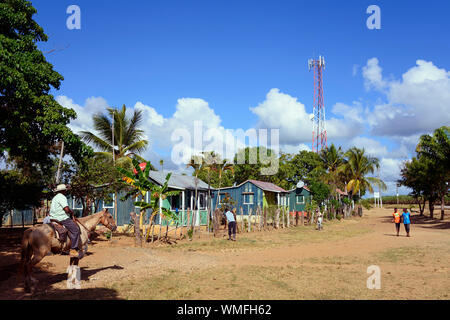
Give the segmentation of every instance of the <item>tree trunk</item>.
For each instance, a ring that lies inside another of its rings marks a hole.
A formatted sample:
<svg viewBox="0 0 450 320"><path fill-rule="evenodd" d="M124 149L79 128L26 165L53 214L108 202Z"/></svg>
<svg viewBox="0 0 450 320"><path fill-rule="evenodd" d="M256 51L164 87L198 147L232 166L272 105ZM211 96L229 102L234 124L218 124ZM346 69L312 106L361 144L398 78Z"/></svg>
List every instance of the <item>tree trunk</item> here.
<svg viewBox="0 0 450 320"><path fill-rule="evenodd" d="M441 198L441 220L444 220L445 210L445 193L444 193Z"/></svg>
<svg viewBox="0 0 450 320"><path fill-rule="evenodd" d="M217 237L220 227L220 221L221 211L219 209L215 209L213 219L213 225L214 233L214 237Z"/></svg>
<svg viewBox="0 0 450 320"><path fill-rule="evenodd" d="M425 206L425 201L423 207L421 201L418 197L417 199L417 202L419 206L420 216L423 216L423 214Z"/></svg>
<svg viewBox="0 0 450 320"><path fill-rule="evenodd" d="M281 209L279 208L277 208L276 213L276 229L279 229L280 223L280 213Z"/></svg>
<svg viewBox="0 0 450 320"><path fill-rule="evenodd" d="M134 222L135 243L136 246L138 246L142 247L142 242L141 231L139 225L139 219L138 215L134 212L131 212L130 215L132 219Z"/></svg>
<svg viewBox="0 0 450 320"><path fill-rule="evenodd" d="M434 216L434 202L430 200L429 199L429 204L430 218L432 218L433 220Z"/></svg>
<svg viewBox="0 0 450 320"><path fill-rule="evenodd" d="M264 208L264 221L263 219L264 223L263 226L264 230L266 230L267 224L267 208L268 207Z"/></svg>

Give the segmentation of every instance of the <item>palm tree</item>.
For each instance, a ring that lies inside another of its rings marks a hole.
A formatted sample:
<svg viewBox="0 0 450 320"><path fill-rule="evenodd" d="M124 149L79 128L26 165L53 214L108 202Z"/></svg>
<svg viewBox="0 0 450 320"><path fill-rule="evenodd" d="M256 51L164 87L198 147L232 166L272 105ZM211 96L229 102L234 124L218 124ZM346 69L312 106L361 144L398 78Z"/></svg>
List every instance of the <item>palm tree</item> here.
<svg viewBox="0 0 450 320"><path fill-rule="evenodd" d="M341 187L342 176L341 171L341 167L344 162L344 153L341 147L338 148L333 144L325 149L323 149L319 154L323 166L326 171L326 174L322 176L323 182L331 186L331 194L335 200L330 202L331 210L336 217L336 213L335 209L339 206L337 192L336 188Z"/></svg>
<svg viewBox="0 0 450 320"><path fill-rule="evenodd" d="M194 219L196 219L195 212L198 199L198 175L202 169L203 165L203 160L202 156L192 156L190 162L185 166L188 168L190 167L194 169L195 183L195 197L193 211L192 227L191 227L194 232L194 228L195 224Z"/></svg>
<svg viewBox="0 0 450 320"><path fill-rule="evenodd" d="M372 193L374 192L373 185L378 185L382 190L386 190L387 188L385 184L381 179L374 177L367 177L368 174L372 174L380 167L378 158L365 155L365 150L354 147L345 152L346 158L340 169L348 178L347 190L349 193L351 199L353 195L357 194L361 195L361 191L365 192L367 190Z"/></svg>
<svg viewBox="0 0 450 320"><path fill-rule="evenodd" d="M164 159L163 161L162 158L159 162L159 163L161 166L161 171L163 172Z"/></svg>
<svg viewBox="0 0 450 320"><path fill-rule="evenodd" d="M221 183L223 173L227 172L225 171L232 171L230 172L234 173L234 167L233 163L229 163L227 159L223 160L218 162L216 167L219 175L218 198L217 196L216 202L216 206L215 211L218 207L218 205L220 201L220 197Z"/></svg>
<svg viewBox="0 0 450 320"><path fill-rule="evenodd" d="M131 158L133 156L142 162L146 161L138 155L146 149L148 145L148 141L144 139L144 131L138 128L142 122L142 111L136 109L130 118L126 116L126 107L124 104L122 109L118 110L111 108L107 109L108 115L100 113L93 116L94 128L98 135L88 131L84 131L80 132L82 139L88 143L91 143L101 151L94 153L98 156L109 161L115 161L116 164L123 167L132 168ZM149 166L154 169L150 163Z"/></svg>
<svg viewBox="0 0 450 320"><path fill-rule="evenodd" d="M324 182L331 186L333 196L337 195L336 194L336 189L340 183L341 170L340 169L344 161L344 153L341 147L338 148L337 149L333 143L331 146L325 149L320 152L320 157L322 161L323 165L327 172L327 173L323 178Z"/></svg>

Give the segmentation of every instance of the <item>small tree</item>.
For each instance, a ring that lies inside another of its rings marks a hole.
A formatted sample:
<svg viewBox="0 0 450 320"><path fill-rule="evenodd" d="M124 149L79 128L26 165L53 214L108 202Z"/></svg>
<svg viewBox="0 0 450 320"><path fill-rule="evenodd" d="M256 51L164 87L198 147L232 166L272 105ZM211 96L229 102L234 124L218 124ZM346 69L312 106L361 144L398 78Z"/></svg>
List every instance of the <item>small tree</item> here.
<svg viewBox="0 0 450 320"><path fill-rule="evenodd" d="M137 173L135 174L127 170L120 167L115 168L124 176L119 181L126 184L132 188L124 197L125 200L130 197L137 198L142 197L142 201L137 201L133 204L140 208L140 226L134 226L140 228L143 222L146 210L150 209L151 215L149 222L149 228L147 231L146 240L148 240L149 235L149 231L152 226L154 218L159 212L166 218L177 221L178 217L176 214L165 208L160 205L160 202L164 200L168 197L178 195L180 191L169 191L168 182L171 176L171 173L167 174L165 183L161 186L152 183L149 179L150 166L147 164L144 170L140 167L139 162L133 158L132 163ZM150 196L150 202L144 201L148 192Z"/></svg>

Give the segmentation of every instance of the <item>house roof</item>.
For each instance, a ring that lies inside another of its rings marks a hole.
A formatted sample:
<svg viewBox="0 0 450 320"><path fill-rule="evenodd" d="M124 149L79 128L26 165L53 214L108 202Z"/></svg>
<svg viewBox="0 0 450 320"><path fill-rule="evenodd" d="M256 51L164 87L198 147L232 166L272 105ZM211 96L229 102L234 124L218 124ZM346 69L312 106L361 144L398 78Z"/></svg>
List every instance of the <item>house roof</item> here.
<svg viewBox="0 0 450 320"><path fill-rule="evenodd" d="M196 179L194 176L183 175L174 173L172 173L168 184L170 188L183 190L188 189L194 190L197 184L197 190L208 190L208 184L198 178ZM154 171L150 171L149 177L157 183L161 185L165 184L166 175L167 177L168 172Z"/></svg>
<svg viewBox="0 0 450 320"><path fill-rule="evenodd" d="M287 193L289 192L280 187L272 183L255 180L247 180L236 186L228 187L221 188L221 191L224 190L230 189L237 188L243 185L248 182L252 183L253 184L259 188L265 191L273 192L278 193Z"/></svg>
<svg viewBox="0 0 450 320"><path fill-rule="evenodd" d="M261 189L265 191L267 191L279 193L286 193L289 192L280 187L272 183L268 182L259 181L255 180L247 180L252 183Z"/></svg>

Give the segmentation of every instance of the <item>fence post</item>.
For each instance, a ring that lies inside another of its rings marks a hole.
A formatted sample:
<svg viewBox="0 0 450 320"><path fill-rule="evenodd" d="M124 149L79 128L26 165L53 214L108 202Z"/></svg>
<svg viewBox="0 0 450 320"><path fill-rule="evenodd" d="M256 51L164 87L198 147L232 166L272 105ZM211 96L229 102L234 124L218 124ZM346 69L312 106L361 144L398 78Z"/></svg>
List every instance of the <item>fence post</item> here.
<svg viewBox="0 0 450 320"><path fill-rule="evenodd" d="M279 208L277 208L276 213L276 229L279 229L280 223L280 213L281 209Z"/></svg>
<svg viewBox="0 0 450 320"><path fill-rule="evenodd" d="M243 209L244 208L240 207L241 211L241 230L240 230L242 234L244 231L244 224L243 213Z"/></svg>
<svg viewBox="0 0 450 320"><path fill-rule="evenodd" d="M264 211L264 230L266 230L267 226L267 207L265 207L263 211Z"/></svg>
<svg viewBox="0 0 450 320"><path fill-rule="evenodd" d="M291 227L290 226L290 213L288 210L287 215L287 228Z"/></svg>
<svg viewBox="0 0 450 320"><path fill-rule="evenodd" d="M250 234L251 230L251 220L252 212L252 208L249 208L248 215L249 216L248 221L248 231Z"/></svg>

